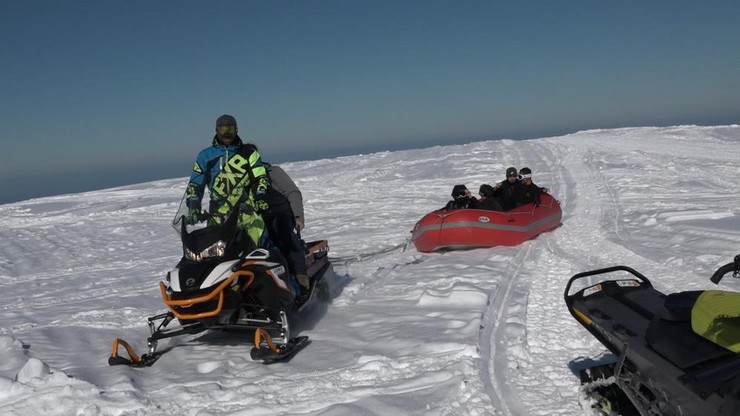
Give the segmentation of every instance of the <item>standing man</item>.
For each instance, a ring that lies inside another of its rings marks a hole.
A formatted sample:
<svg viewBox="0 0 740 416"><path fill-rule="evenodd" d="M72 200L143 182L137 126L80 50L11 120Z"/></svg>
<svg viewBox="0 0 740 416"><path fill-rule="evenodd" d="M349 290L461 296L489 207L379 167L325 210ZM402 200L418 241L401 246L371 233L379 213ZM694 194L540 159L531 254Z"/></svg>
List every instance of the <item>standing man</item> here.
<svg viewBox="0 0 740 416"><path fill-rule="evenodd" d="M211 195L209 209L212 221L217 223L221 221L242 204L247 208L239 211L238 226L246 231L256 247L264 247L268 244L264 220L262 215L269 207L265 199L265 194L270 185L266 170L255 147L244 144L238 134L237 122L233 116L225 114L217 118L214 137L211 146L202 150L197 156L186 191L187 205L190 211L187 219L194 222L201 217L201 201L207 186Z"/></svg>

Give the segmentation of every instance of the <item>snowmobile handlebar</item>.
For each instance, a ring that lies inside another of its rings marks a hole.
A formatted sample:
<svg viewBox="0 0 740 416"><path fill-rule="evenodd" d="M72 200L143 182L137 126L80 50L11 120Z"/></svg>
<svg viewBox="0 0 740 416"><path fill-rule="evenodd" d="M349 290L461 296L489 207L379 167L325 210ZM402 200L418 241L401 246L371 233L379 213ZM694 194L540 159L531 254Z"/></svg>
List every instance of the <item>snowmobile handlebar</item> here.
<svg viewBox="0 0 740 416"><path fill-rule="evenodd" d="M732 272L734 277L736 278L740 277L740 255L736 255L732 263L729 263L722 266L716 271L710 279L713 283L718 284L726 274Z"/></svg>

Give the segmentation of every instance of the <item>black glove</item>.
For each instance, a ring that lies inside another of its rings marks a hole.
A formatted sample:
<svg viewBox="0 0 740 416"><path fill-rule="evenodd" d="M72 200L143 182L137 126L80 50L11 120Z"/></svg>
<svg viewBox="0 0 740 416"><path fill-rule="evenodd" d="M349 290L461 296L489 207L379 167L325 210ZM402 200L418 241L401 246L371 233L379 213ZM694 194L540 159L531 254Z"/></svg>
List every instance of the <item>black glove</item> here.
<svg viewBox="0 0 740 416"><path fill-rule="evenodd" d="M204 216L200 209L196 208L195 209L191 209L185 218L185 223L187 224L191 224L191 225L199 222L202 220Z"/></svg>

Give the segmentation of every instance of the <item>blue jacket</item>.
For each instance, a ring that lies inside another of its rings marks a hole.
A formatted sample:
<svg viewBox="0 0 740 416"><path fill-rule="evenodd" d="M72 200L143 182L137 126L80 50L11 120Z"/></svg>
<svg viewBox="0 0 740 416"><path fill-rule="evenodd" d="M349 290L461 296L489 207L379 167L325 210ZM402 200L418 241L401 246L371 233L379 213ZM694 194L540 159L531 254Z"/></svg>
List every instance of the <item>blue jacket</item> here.
<svg viewBox="0 0 740 416"><path fill-rule="evenodd" d="M249 145L245 146L237 135L235 142L228 147L222 144L214 137L212 145L199 153L194 164L187 190L187 204L189 208L200 208L200 204L204 194L206 185L209 189L211 201L211 209L219 207L228 201L232 205L241 200L251 199L252 195L257 198L262 198L269 185L269 181L266 170L257 151ZM245 194L243 190L252 190Z"/></svg>

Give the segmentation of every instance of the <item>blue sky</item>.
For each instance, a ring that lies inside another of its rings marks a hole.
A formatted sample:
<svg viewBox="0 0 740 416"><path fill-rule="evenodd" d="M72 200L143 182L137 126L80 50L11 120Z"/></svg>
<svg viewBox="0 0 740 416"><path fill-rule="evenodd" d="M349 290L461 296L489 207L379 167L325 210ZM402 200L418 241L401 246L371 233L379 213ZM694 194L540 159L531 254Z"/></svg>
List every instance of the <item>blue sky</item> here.
<svg viewBox="0 0 740 416"><path fill-rule="evenodd" d="M540 137L590 128L682 124L727 124L740 122L740 24L740 4L736 1L538 1L516 2L472 1L142 1L5 1L0 1L0 203L26 196L123 184L161 177L187 176L197 151L209 144L217 115L231 113L238 119L241 137L257 143L268 160L302 160L375 150L417 147L431 143L456 143L487 139Z"/></svg>

